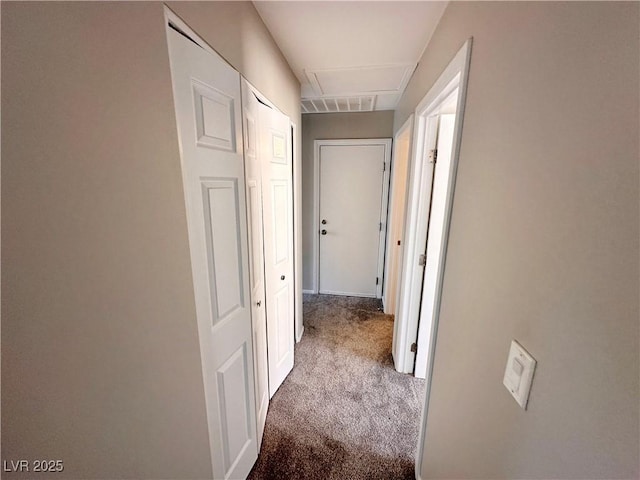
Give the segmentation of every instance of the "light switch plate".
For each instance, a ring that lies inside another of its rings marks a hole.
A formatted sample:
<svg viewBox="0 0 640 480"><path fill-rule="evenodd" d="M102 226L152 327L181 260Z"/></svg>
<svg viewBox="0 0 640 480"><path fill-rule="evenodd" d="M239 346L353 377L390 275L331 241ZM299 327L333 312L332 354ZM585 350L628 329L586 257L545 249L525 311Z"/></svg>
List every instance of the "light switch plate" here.
<svg viewBox="0 0 640 480"><path fill-rule="evenodd" d="M504 385L521 407L526 410L532 380L537 361L514 339L511 344L503 381Z"/></svg>

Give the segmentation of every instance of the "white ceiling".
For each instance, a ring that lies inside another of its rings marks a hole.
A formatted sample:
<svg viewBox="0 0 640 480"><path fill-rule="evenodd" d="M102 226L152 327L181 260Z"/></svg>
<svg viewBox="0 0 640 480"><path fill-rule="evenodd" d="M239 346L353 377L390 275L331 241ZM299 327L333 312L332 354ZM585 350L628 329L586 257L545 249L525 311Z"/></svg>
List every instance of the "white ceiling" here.
<svg viewBox="0 0 640 480"><path fill-rule="evenodd" d="M441 1L254 1L255 7L301 83L303 112L389 110L395 107L440 19L448 2Z"/></svg>

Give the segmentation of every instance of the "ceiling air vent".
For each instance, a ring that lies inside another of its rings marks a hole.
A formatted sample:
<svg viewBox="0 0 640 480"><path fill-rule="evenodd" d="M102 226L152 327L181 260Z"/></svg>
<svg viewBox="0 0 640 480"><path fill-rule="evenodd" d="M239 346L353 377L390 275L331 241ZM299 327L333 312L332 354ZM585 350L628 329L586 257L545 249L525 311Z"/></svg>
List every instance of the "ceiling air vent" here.
<svg viewBox="0 0 640 480"><path fill-rule="evenodd" d="M373 111L375 106L375 95L370 95L366 96L338 97L303 98L301 103L302 109L302 113L326 113L349 112L360 112Z"/></svg>

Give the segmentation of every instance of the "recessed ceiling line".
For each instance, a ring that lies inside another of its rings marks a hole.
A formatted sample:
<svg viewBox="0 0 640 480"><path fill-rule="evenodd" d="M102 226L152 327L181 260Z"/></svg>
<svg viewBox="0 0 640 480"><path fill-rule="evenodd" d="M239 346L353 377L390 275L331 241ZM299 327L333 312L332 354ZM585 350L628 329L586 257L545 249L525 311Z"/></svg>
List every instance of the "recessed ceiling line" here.
<svg viewBox="0 0 640 480"><path fill-rule="evenodd" d="M395 2L380 1L316 2L285 2L255 1L254 5L301 84L301 97L307 107L307 113L325 113L328 106L328 112L388 110L395 109L449 1L426 1L403 2L401 9ZM316 101L314 108L308 99L324 99L323 103Z"/></svg>

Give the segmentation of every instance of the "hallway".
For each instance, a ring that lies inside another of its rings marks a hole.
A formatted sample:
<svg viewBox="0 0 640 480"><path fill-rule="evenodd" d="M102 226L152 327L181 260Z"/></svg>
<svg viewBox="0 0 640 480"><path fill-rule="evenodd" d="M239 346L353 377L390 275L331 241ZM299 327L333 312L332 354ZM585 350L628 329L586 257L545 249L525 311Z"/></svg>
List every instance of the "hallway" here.
<svg viewBox="0 0 640 480"><path fill-rule="evenodd" d="M304 295L304 336L296 348L296 366L271 400L260 456L249 477L256 480L289 478L312 479L397 479L414 478L414 459L425 381L396 372L393 367L391 352L394 317L382 314L380 301L375 299L321 295Z"/></svg>

